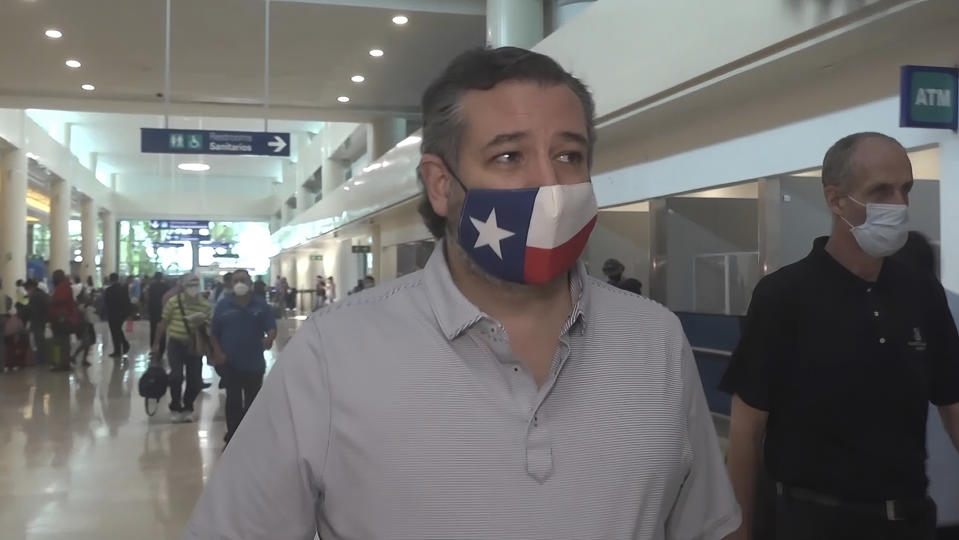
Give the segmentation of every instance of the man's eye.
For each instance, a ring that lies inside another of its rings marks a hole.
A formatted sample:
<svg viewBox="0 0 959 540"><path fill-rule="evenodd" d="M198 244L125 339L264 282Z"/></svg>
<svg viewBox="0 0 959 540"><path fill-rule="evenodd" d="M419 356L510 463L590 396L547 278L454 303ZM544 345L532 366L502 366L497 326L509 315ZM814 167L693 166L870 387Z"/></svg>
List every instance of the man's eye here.
<svg viewBox="0 0 959 540"><path fill-rule="evenodd" d="M492 161L499 163L506 164L513 163L519 160L520 156L519 152L505 152L494 157Z"/></svg>
<svg viewBox="0 0 959 540"><path fill-rule="evenodd" d="M583 162L583 155L579 152L574 151L572 152L564 152L559 155L558 158L559 161L570 164L579 164Z"/></svg>

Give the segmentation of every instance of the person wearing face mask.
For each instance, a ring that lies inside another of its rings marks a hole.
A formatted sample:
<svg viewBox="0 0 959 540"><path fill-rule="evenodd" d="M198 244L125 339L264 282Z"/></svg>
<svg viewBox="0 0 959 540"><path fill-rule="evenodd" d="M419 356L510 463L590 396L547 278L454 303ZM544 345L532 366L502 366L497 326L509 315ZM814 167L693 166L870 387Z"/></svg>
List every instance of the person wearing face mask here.
<svg viewBox="0 0 959 540"><path fill-rule="evenodd" d="M167 353L170 369L169 380L171 400L169 406L172 423L194 422L194 402L202 388L202 357L191 351L191 344L196 338L196 333L202 333L210 320L211 307L208 301L200 296L201 289L199 277L194 274L189 274L181 278L181 291L167 301L163 308L162 317L152 344L152 353L155 357L159 354L161 336L167 336ZM185 392L183 387L184 379L186 383Z"/></svg>
<svg viewBox="0 0 959 540"><path fill-rule="evenodd" d="M418 169L424 187L423 220L440 240L425 269L352 297L307 320L284 349L209 481L187 528L185 538L325 538L416 538L719 539L739 526L739 515L693 356L677 318L659 305L589 277L579 259L597 217L597 204L589 178L595 107L586 87L549 57L527 50L508 48L471 50L456 58L423 95L422 157Z"/></svg>
<svg viewBox="0 0 959 540"><path fill-rule="evenodd" d="M918 271L892 257L907 241L909 192L913 184L912 166L904 148L894 139L880 133L857 133L837 141L825 155L822 172L825 199L833 215L831 236L817 239L809 256L762 279L756 286L740 341L720 387L733 395L729 469L745 519L735 538L750 538L757 479L763 450L766 472L775 484L775 539L780 540L826 540L855 538L926 539L935 536L936 508L927 495L926 432L928 402L936 405L952 441L959 450L959 337L942 288L931 273Z"/></svg>
<svg viewBox="0 0 959 540"><path fill-rule="evenodd" d="M211 340L217 365L225 368L227 435L224 441L229 442L260 389L266 368L264 351L271 349L277 333L276 324L272 311L266 301L253 293L252 281L247 270L237 270L232 277L232 292L217 304L211 324Z"/></svg>

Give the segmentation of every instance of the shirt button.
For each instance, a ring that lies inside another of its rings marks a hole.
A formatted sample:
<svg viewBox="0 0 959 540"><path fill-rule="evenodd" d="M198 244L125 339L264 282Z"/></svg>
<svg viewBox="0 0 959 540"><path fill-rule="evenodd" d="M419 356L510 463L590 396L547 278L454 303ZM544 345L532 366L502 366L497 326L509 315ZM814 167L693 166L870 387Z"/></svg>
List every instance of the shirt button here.
<svg viewBox="0 0 959 540"><path fill-rule="evenodd" d="M880 313L878 311L874 311L874 317L879 317Z"/></svg>
<svg viewBox="0 0 959 540"><path fill-rule="evenodd" d="M866 291L867 293L871 293L873 289L871 288L873 287L868 287Z"/></svg>
<svg viewBox="0 0 959 540"><path fill-rule="evenodd" d="M886 343L886 339L884 338L880 338L879 341L880 344L884 344Z"/></svg>

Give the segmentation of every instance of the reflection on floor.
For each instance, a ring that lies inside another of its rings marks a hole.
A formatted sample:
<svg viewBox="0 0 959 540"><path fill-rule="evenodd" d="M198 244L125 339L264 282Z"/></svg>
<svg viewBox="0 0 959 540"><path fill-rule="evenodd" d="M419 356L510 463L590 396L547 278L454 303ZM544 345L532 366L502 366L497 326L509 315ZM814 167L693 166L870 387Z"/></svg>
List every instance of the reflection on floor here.
<svg viewBox="0 0 959 540"><path fill-rule="evenodd" d="M136 386L138 378L148 364L148 325L138 321L129 337L133 348L123 362L109 358L109 338L105 323L98 325L99 341L89 356L93 366L66 373L52 373L39 366L0 375L0 538L30 540L177 539L223 446L225 394L217 389L216 375L210 367L204 365L204 380L214 384L200 394L195 405L198 422L186 424L170 424L166 397L154 417L147 416ZM273 363L273 354L290 339L295 322L281 325L277 348L268 353L268 365Z"/></svg>

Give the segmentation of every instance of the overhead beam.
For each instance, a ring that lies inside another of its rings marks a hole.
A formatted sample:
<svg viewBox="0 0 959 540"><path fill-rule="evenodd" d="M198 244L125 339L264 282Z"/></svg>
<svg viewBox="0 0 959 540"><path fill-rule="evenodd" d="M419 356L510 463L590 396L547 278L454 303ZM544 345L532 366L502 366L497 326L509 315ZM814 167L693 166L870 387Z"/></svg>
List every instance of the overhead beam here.
<svg viewBox="0 0 959 540"><path fill-rule="evenodd" d="M84 112L104 112L113 113L170 115L251 118L262 118L262 104L236 104L201 102L173 102L168 106L152 101L113 99L95 99L0 95L0 108L66 110ZM329 108L323 107L270 105L270 119L336 122L368 122L385 116L417 119L420 115L418 107L353 108L335 107Z"/></svg>
<svg viewBox="0 0 959 540"><path fill-rule="evenodd" d="M278 2L290 2L370 8L388 9L394 11L402 11L425 12L481 16L486 14L486 0L480 0L272 0Z"/></svg>

